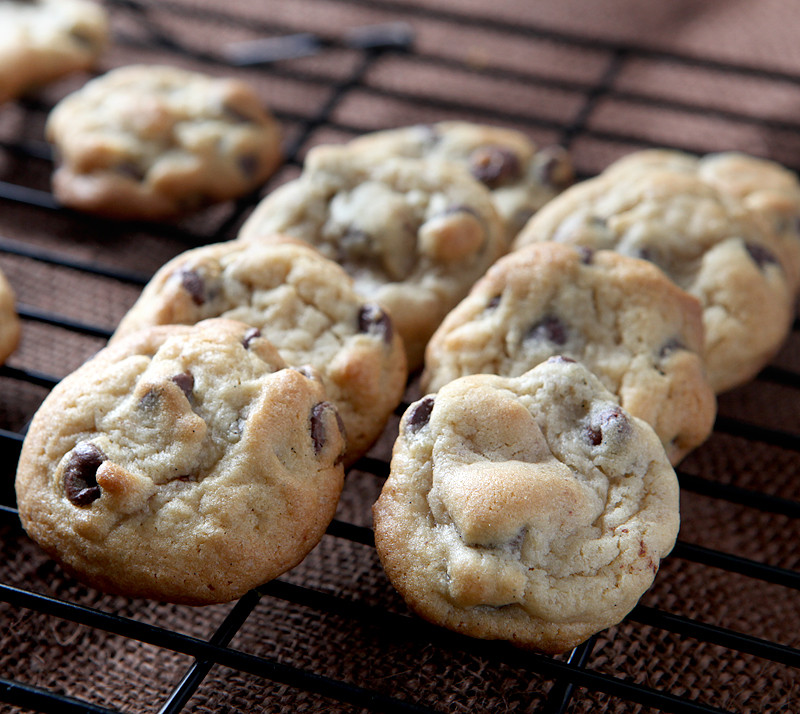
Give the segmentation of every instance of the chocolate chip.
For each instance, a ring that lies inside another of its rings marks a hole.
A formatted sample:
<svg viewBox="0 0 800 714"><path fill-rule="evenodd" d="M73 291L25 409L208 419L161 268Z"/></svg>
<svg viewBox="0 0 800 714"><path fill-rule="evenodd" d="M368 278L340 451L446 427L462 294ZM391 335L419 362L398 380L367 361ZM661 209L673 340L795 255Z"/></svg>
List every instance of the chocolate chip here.
<svg viewBox="0 0 800 714"><path fill-rule="evenodd" d="M93 443L83 442L75 446L67 461L63 475L63 483L68 500L76 506L86 506L90 504L101 496L101 490L96 480L96 473L101 464L107 460L107 456L97 447Z"/></svg>
<svg viewBox="0 0 800 714"><path fill-rule="evenodd" d="M503 183L519 178L521 171L519 159L514 153L502 147L494 146L484 146L473 151L469 160L471 174L492 189Z"/></svg>
<svg viewBox="0 0 800 714"><path fill-rule="evenodd" d="M340 416L334 405L329 402L322 401L318 403L312 408L310 416L310 427L311 437L314 448L315 454L319 455L324 447L328 437L326 433L325 418L325 413L332 410L335 416L340 433L344 435L344 426Z"/></svg>
<svg viewBox="0 0 800 714"><path fill-rule="evenodd" d="M249 349L249 347L253 340L261 337L261 332L258 328L252 327L246 331L244 335L242 340L242 344L245 349Z"/></svg>
<svg viewBox="0 0 800 714"><path fill-rule="evenodd" d="M663 344L659 351L658 357L662 359L676 351L687 349L685 345L678 337L673 337Z"/></svg>
<svg viewBox="0 0 800 714"><path fill-rule="evenodd" d="M191 402L193 399L194 377L191 373L187 371L176 375L171 378L174 383L182 390L188 400Z"/></svg>
<svg viewBox="0 0 800 714"><path fill-rule="evenodd" d="M536 175L541 182L561 191L572 183L573 175L568 156L566 150L559 146L551 146L542 150L537 158Z"/></svg>
<svg viewBox="0 0 800 714"><path fill-rule="evenodd" d="M206 300L205 295L205 282L201 276L196 271L189 269L184 269L179 272L182 286L191 297L194 303L199 306L204 304Z"/></svg>
<svg viewBox="0 0 800 714"><path fill-rule="evenodd" d="M577 249L580 254L580 259L582 264L589 265L593 262L595 252L593 249L586 246L581 246Z"/></svg>
<svg viewBox="0 0 800 714"><path fill-rule="evenodd" d="M387 313L379 306L374 304L366 304L361 307L358 317L358 328L360 333L379 335L387 344L391 344L393 337L393 327L391 319Z"/></svg>
<svg viewBox="0 0 800 714"><path fill-rule="evenodd" d="M745 243L745 247L752 260L753 260L760 269L764 269L767 265L772 264L780 266L780 263L777 257L772 253L761 245L750 243Z"/></svg>
<svg viewBox="0 0 800 714"><path fill-rule="evenodd" d="M584 433L587 440L592 446L596 446L600 445L605 437L614 435L623 436L629 434L631 430L630 423L619 407L613 406L600 412L589 425L586 426Z"/></svg>
<svg viewBox="0 0 800 714"><path fill-rule="evenodd" d="M428 424L434 404L434 396L429 395L416 402L410 407L406 421L406 427L411 434L416 433Z"/></svg>
<svg viewBox="0 0 800 714"><path fill-rule="evenodd" d="M239 157L237 163L242 174L248 179L253 179L257 174L260 162L258 157L254 154L246 154Z"/></svg>
<svg viewBox="0 0 800 714"><path fill-rule="evenodd" d="M526 340L534 340L538 341L545 340L560 346L566 344L568 337L568 331L566 325L558 318L554 316L546 316L538 323L533 326L526 335Z"/></svg>

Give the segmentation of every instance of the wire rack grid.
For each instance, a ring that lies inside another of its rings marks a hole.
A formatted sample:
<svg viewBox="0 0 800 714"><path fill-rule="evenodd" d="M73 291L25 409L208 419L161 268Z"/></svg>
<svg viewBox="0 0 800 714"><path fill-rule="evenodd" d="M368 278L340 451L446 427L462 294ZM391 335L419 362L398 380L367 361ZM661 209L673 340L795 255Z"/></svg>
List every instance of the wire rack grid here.
<svg viewBox="0 0 800 714"><path fill-rule="evenodd" d="M555 30L534 21L493 20L486 12L461 12L458 5L348 0L301 0L295 3L108 0L114 39L100 70L134 62L162 62L245 78L257 87L285 127L286 160L264 191L172 225L117 224L60 209L48 189L53 157L41 130L50 107L87 77L72 77L0 110L0 264L18 295L24 333L22 346L0 370L0 460L4 477L0 502L0 700L3 711L82 712L276 711L409 712L720 712L797 710L800 622L797 540L800 511L798 400L800 361L797 325L784 349L753 383L722 397L712 439L681 463L682 533L673 554L663 563L655 585L625 621L562 657L544 657L499 643L470 640L411 617L384 577L373 548L369 509L385 479L396 417L372 452L350 470L339 511L320 546L295 570L228 605L191 608L107 596L79 585L46 559L19 529L12 480L26 424L50 388L102 346L155 269L188 247L230 239L260 196L298 173L307 148L386 127L457 117L520 128L541 144L558 143L570 148L581 179L593 175L618 156L639 148L661 145L698 153L734 148L773 158L798 169L800 125L782 98L800 85L800 74Z"/></svg>

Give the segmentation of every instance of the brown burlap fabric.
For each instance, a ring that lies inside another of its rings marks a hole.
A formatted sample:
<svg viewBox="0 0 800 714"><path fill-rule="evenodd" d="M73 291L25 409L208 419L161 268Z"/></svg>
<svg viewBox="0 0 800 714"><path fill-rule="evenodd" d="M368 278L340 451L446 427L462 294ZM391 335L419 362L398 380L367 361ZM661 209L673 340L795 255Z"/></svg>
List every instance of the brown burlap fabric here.
<svg viewBox="0 0 800 714"><path fill-rule="evenodd" d="M270 186L292 177L307 147L372 129L459 117L520 128L538 141L569 144L580 176L590 176L624 153L647 146L670 146L698 152L738 149L800 167L800 45L794 40L800 8L781 0L712 2L612 0L565 0L549 3L471 0L303 0L263 2L187 0L181 2L109 3L115 38L99 69L137 62L165 62L221 74L236 74L253 83L284 125L290 158ZM300 678L289 684L221 665L213 666L185 707L192 712L357 712L362 709L316 693L315 677L326 677L441 712L543 712L559 686L538 661L512 649L454 640L430 626L399 628L369 615L373 611L407 615L406 607L388 583L371 546L328 535L316 550L282 581L320 591L358 609L315 607L266 593L232 639L231 648L298 669ZM175 226L134 226L94 220L48 207L50 166L42 138L44 119L52 103L87 79L77 75L0 109L0 183L0 262L26 315L22 345L0 373L0 429L20 433L48 390L35 376L62 377L95 352L136 297L141 285L114 278L109 269L148 277L165 261L193 244L231 238L252 202L214 208ZM0 605L0 677L124 712L158 711L194 661L184 654L6 603ZM703 637L643 624L632 618L595 639L587 669L732 712L790 712L800 710L800 680L791 666L709 643ZM800 648L800 600L795 589L674 556L666 561L642 604L788 647ZM70 580L24 536L11 512L0 525L0 582L208 641L233 606L190 608L105 596ZM681 541L790 570L798 570L798 520L683 489ZM800 501L800 456L792 444L772 445L769 434L733 435L721 429L681 465L681 473ZM800 401L792 385L764 377L719 399L720 415L748 424L797 435ZM221 61L231 43L301 32L317 33L323 39L316 54L263 67L235 68ZM370 527L370 508L382 485L379 474L352 471L337 516L343 522ZM354 45L353 28L403 20L414 33L414 45L404 51L366 50ZM655 711L621 697L579 687L566 712ZM800 373L800 341L795 332L773 364ZM35 312L99 329L97 335L35 319ZM5 503L12 506L13 458L2 464ZM373 454L386 460L396 426L394 421ZM9 195L16 186L35 190L30 196ZM78 263L77 267L48 261L53 255Z"/></svg>

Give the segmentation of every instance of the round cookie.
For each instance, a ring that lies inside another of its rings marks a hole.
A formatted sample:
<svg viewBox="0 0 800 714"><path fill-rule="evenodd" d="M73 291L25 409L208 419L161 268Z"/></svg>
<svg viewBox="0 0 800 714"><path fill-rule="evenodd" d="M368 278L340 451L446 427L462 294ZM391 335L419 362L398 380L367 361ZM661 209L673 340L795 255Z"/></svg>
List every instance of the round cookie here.
<svg viewBox="0 0 800 714"><path fill-rule="evenodd" d="M66 206L112 218L155 220L172 219L211 203L239 197L260 186L273 172L281 160L279 127L253 90L240 80L214 77L169 66L130 65L110 71L59 102L48 117L45 135L54 145L60 163L53 176L53 189L58 200Z"/></svg>
<svg viewBox="0 0 800 714"><path fill-rule="evenodd" d="M347 147L325 145L309 152L302 175L267 196L243 225L238 239L246 241L265 241L277 234L286 234L309 242L327 257L339 263L354 280L355 291L387 308L404 342L410 371L421 365L426 342L448 311L466 294L472 284L506 248L502 225L487 189L456 164L430 160L391 157L378 161Z"/></svg>
<svg viewBox="0 0 800 714"><path fill-rule="evenodd" d="M795 295L800 287L800 183L795 173L775 162L738 152L720 152L697 157L682 152L663 149L636 151L614 163L607 172L627 172L665 168L690 172L719 190L737 199L748 209L759 214L768 222L776 236L781 249L782 264L786 270L788 281Z"/></svg>
<svg viewBox="0 0 800 714"><path fill-rule="evenodd" d="M18 346L21 332L21 324L15 308L15 295L12 288L4 274L0 270L0 365L4 362Z"/></svg>
<svg viewBox="0 0 800 714"><path fill-rule="evenodd" d="M107 14L99 4L85 0L0 0L0 103L13 99L32 89L75 71L90 69L107 45L109 32Z"/></svg>
<svg viewBox="0 0 800 714"><path fill-rule="evenodd" d="M376 547L389 579L414 611L429 621L475 637L508 640L517 645L550 653L565 652L599 631L621 621L653 581L661 560L673 548L679 525L679 492L677 479L652 428L619 408L614 398L582 364L553 358L518 377L476 375L460 378L410 406L401 420L399 437L393 451L390 475L373 509Z"/></svg>
<svg viewBox="0 0 800 714"><path fill-rule="evenodd" d="M193 324L206 318L221 317L239 320L257 328L276 348L287 364L298 367L308 364L318 371L330 400L337 407L344 424L347 437L346 465L363 455L381 433L387 421L402 398L407 377L404 347L388 313L373 303L366 302L352 289L352 282L343 269L303 242L277 237L275 243L249 243L234 241L188 250L163 266L146 286L138 300L121 321L111 343L141 328L158 324Z"/></svg>
<svg viewBox="0 0 800 714"><path fill-rule="evenodd" d="M540 148L523 133L510 129L461 121L443 121L433 124L412 126L370 133L351 141L348 145L374 157L392 156L425 157L458 162L468 168L473 176L489 188L499 212L506 224L509 241L513 238L536 211L573 182L574 173L568 152L558 145Z"/></svg>
<svg viewBox="0 0 800 714"><path fill-rule="evenodd" d="M608 249L654 262L679 286L699 299L703 308L705 343L703 352L708 378L716 394L749 381L771 359L787 337L793 315L793 293L784 264L782 247L762 216L747 209L742 202L686 169L673 166L634 166L626 171L624 166L613 166L599 176L571 187L536 213L513 243L515 248L542 241L554 241L596 249Z"/></svg>
<svg viewBox="0 0 800 714"><path fill-rule="evenodd" d="M701 308L698 300L679 288L651 263L607 251L578 250L569 246L551 242L532 244L501 258L475 285L468 296L447 316L429 343L421 383L423 392L434 392L460 376L485 373L516 377L557 354L583 362L616 397L625 410L651 425L662 442L671 462L676 465L687 453L707 439L714 425L716 398L706 378L702 359L703 339Z"/></svg>
<svg viewBox="0 0 800 714"><path fill-rule="evenodd" d="M190 604L225 602L295 566L320 540L334 514L343 482L343 437L335 408L327 401L321 382L285 365L272 345L241 322L211 319L194 326L164 326L143 330L106 348L55 386L35 415L22 447L16 479L17 502L23 527L36 542L70 572L102 591Z"/></svg>

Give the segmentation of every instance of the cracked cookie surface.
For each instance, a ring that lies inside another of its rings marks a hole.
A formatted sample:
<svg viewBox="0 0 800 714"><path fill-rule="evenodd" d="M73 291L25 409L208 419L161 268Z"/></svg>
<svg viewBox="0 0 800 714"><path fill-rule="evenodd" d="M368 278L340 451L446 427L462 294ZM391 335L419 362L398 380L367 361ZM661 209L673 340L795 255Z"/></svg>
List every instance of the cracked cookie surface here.
<svg viewBox="0 0 800 714"><path fill-rule="evenodd" d="M677 479L655 434L644 422L626 414L595 376L578 363L555 358L516 378L477 375L460 378L410 406L402 420L388 479L374 507L375 544L389 578L413 610L430 621L475 637L507 640L521 646L552 653L563 652L597 632L621 621L651 584L661 560L673 547L679 524Z"/></svg>
<svg viewBox="0 0 800 714"><path fill-rule="evenodd" d="M573 182L574 174L568 152L559 146L539 147L523 133L510 129L461 121L444 121L426 125L417 125L369 133L349 142L349 146L377 158L387 156L405 156L415 158L433 158L456 162L467 167L472 175L490 189L499 213L505 222L509 241L513 238L536 211Z"/></svg>
<svg viewBox="0 0 800 714"><path fill-rule="evenodd" d="M318 371L329 398L335 404L344 422L347 438L346 465L355 462L379 436L405 391L407 373L404 347L388 313L374 303L366 302L352 288L352 281L342 268L303 242L275 236L275 242L253 243L234 241L189 250L164 265L148 283L137 301L120 323L111 343L132 332L156 324L192 324L208 318L221 317L238 320L256 328L274 345L286 363L297 368L309 364Z"/></svg>
<svg viewBox="0 0 800 714"><path fill-rule="evenodd" d="M60 202L73 208L114 218L154 220L173 219L209 204L238 197L260 186L275 169L281 158L279 126L250 86L239 80L215 77L170 66L129 65L108 72L62 100L47 117L46 136L55 147L60 162L53 176L53 189Z"/></svg>
<svg viewBox="0 0 800 714"><path fill-rule="evenodd" d="M773 357L788 335L793 315L793 286L783 246L762 214L748 209L742 200L688 169L681 157L645 166L628 157L596 177L573 186L544 206L515 239L514 249L536 242L553 241L596 249L607 249L653 262L680 287L701 300L706 344L703 352L708 378L716 394L749 381Z"/></svg>
<svg viewBox="0 0 800 714"><path fill-rule="evenodd" d="M243 226L238 239L246 241L268 240L277 233L302 239L339 264L352 276L356 291L388 309L406 347L409 370L421 365L425 344L445 315L467 292L470 286L507 249L502 224L488 190L459 165L422 159L394 158L375 160L366 152L356 151L344 146L320 146L309 152L302 175L273 192L261 202Z"/></svg>
<svg viewBox="0 0 800 714"><path fill-rule="evenodd" d="M91 68L108 43L108 19L105 11L99 4L85 0L0 0L0 103L17 97L29 90L57 79L72 72Z"/></svg>
<svg viewBox="0 0 800 714"><path fill-rule="evenodd" d="M345 441L335 408L326 399L321 382L285 365L275 349L264 337L248 338L250 326L230 320L209 320L194 326L165 326L143 330L105 349L57 385L37 411L23 445L16 478L16 489L21 521L28 534L69 571L102 591L193 604L229 601L296 565L320 539L334 514L343 480L342 454Z"/></svg>
<svg viewBox="0 0 800 714"><path fill-rule="evenodd" d="M678 463L689 451L703 442L712 430L716 409L716 398L706 378L702 359L703 335L701 308L697 299L680 289L652 264L609 251L580 250L553 242L531 244L501 258L475 285L468 296L447 316L429 343L421 385L424 392L437 391L448 382L465 375L485 373L516 377L557 354L582 362L619 398L621 406L654 427L672 463Z"/></svg>

